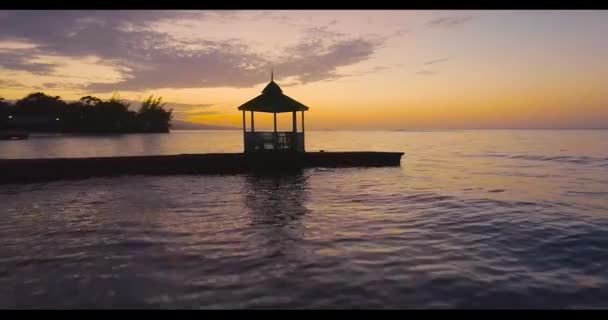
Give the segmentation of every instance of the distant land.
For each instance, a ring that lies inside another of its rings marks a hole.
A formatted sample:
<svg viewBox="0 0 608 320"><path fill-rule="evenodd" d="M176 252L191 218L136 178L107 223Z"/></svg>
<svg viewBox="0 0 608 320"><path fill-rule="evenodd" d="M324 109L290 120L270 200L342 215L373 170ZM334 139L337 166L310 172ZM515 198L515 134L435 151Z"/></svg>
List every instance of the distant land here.
<svg viewBox="0 0 608 320"><path fill-rule="evenodd" d="M207 124L195 123L187 121L172 119L171 122L171 129L174 130L236 130L240 128L227 126L211 125Z"/></svg>

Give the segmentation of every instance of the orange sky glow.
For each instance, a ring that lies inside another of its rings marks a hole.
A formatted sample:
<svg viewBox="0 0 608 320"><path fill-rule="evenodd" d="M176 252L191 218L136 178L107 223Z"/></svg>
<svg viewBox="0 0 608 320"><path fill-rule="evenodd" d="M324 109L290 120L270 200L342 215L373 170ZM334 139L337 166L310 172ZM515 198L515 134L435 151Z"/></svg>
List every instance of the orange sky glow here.
<svg viewBox="0 0 608 320"><path fill-rule="evenodd" d="M238 106L259 94L270 78L270 68L274 69L276 81L286 94L310 107L306 117L306 129L443 129L488 128L608 128L608 40L608 12L600 11L284 11L55 11L0 11L0 96L13 101L37 90L66 99L75 100L86 94L107 98L118 92L123 99L140 100L151 94L162 97L174 111L176 119L199 123L241 127L241 116ZM256 117L256 127L272 128L272 115ZM289 127L290 118L279 116L279 126Z"/></svg>

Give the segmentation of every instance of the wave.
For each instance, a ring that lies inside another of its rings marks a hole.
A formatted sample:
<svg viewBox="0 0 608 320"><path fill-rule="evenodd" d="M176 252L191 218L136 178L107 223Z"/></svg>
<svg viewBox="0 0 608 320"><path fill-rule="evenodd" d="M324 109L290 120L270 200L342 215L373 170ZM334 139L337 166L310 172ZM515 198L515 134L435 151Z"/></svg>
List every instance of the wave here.
<svg viewBox="0 0 608 320"><path fill-rule="evenodd" d="M596 165L604 167L608 165L608 158L601 157L579 156L553 156L531 155L517 155L494 153L489 153L487 154L477 154L463 155L466 157L479 157L502 158L535 161L568 163L587 165Z"/></svg>

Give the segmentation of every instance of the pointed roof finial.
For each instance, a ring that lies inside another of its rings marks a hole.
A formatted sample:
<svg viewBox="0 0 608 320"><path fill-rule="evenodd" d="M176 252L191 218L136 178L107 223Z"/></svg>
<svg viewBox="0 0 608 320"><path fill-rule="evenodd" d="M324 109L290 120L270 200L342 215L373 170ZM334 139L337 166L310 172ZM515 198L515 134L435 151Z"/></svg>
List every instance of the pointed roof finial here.
<svg viewBox="0 0 608 320"><path fill-rule="evenodd" d="M273 70L271 67L271 83L273 80Z"/></svg>

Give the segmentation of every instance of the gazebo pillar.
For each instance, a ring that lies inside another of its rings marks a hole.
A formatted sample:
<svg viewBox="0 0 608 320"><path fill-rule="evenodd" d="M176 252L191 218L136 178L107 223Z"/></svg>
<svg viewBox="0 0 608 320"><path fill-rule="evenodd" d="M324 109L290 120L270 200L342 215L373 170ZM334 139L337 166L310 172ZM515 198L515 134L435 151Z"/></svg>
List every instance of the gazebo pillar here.
<svg viewBox="0 0 608 320"><path fill-rule="evenodd" d="M255 132L254 125L254 113L255 112L251 111L251 132Z"/></svg>
<svg viewBox="0 0 608 320"><path fill-rule="evenodd" d="M243 111L242 114L242 124L243 132L246 132L246 120L245 111Z"/></svg>
<svg viewBox="0 0 608 320"><path fill-rule="evenodd" d="M245 111L243 111L242 113L242 117L243 135L244 149L246 152L247 145L246 140L247 142L246 135L246 118Z"/></svg>
<svg viewBox="0 0 608 320"><path fill-rule="evenodd" d="M276 149L277 149L278 143L277 126L277 119L276 112L273 112L274 124L273 142L273 148Z"/></svg>
<svg viewBox="0 0 608 320"><path fill-rule="evenodd" d="M293 111L292 113L293 131L291 145L292 149L296 150L298 149L297 142L298 141L297 136L297 115L296 111Z"/></svg>
<svg viewBox="0 0 608 320"><path fill-rule="evenodd" d="M304 119L304 111L301 111L301 120L302 134L303 132L302 137L302 141L304 147L305 145L305 141L304 143L305 136Z"/></svg>

